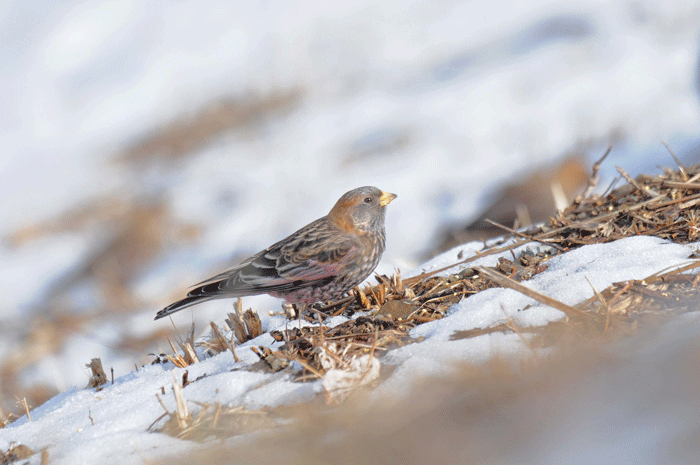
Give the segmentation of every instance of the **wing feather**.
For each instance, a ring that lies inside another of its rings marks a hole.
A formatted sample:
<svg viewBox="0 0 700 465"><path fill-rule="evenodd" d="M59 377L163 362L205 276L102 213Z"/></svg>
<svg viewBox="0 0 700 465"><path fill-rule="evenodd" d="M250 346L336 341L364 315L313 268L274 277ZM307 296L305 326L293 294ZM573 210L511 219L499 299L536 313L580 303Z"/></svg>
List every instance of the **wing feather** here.
<svg viewBox="0 0 700 465"><path fill-rule="evenodd" d="M324 283L337 274L345 261L351 259L359 244L357 236L343 232L325 217L306 226L290 236L255 255L239 265L199 284L186 295L190 297L217 297L221 296L232 297L290 290L303 286L311 286L315 284Z"/></svg>

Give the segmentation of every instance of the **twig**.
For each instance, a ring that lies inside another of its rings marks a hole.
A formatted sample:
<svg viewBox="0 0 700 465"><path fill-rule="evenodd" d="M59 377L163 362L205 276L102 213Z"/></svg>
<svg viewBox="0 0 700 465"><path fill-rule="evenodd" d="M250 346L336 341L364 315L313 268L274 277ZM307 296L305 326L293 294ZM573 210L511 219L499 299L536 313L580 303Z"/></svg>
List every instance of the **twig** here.
<svg viewBox="0 0 700 465"><path fill-rule="evenodd" d="M235 342L234 340L235 336L233 332L232 330L232 332L230 341L230 346L234 359L234 360L236 363L241 362L241 360L237 355L235 351Z"/></svg>
<svg viewBox="0 0 700 465"><path fill-rule="evenodd" d="M24 409L27 416L28 421L32 421L31 418L30 413L30 409L25 397L24 396L21 400L17 397L15 397L19 402L20 404Z"/></svg>
<svg viewBox="0 0 700 465"><path fill-rule="evenodd" d="M166 416L170 416L171 414L170 412L164 404L157 392L156 396L160 404L163 408L165 412L157 418L151 423L147 429L147 431L150 431L152 427L156 424L163 418Z"/></svg>
<svg viewBox="0 0 700 465"><path fill-rule="evenodd" d="M599 302L606 310L606 321L603 333L608 331L609 327L610 317L610 308L602 295L595 288L592 284L588 277L585 277Z"/></svg>
<svg viewBox="0 0 700 465"><path fill-rule="evenodd" d="M506 316L507 323L503 326L511 330L517 334L521 340L525 345L532 353L535 359L539 361L539 356L536 351L532 346L530 342L524 336L520 328L511 317L507 314L505 308L501 303L501 309Z"/></svg>
<svg viewBox="0 0 700 465"><path fill-rule="evenodd" d="M665 271L668 269L675 268L672 266L653 274L646 278L642 280L644 283L649 284L664 278L689 271L696 268L700 267L700 259L687 265L677 268L667 272Z"/></svg>
<svg viewBox="0 0 700 465"><path fill-rule="evenodd" d="M592 173L588 180L588 184L584 191L574 199L574 204L578 205L586 198L590 195L597 185L599 178L598 173L600 169L602 163L607 157L610 153L613 147L611 144L607 149L603 155L599 160L595 162L592 168Z"/></svg>
<svg viewBox="0 0 700 465"><path fill-rule="evenodd" d="M569 317L577 317L583 315L591 317L591 315L583 311L535 291L515 281L487 268L479 266L475 267L479 274L485 276L491 280L504 287L513 289L538 301L539 302L561 311Z"/></svg>
<svg viewBox="0 0 700 465"><path fill-rule="evenodd" d="M698 205L699 202L700 204L700 199L693 199L680 204L678 208L682 210Z"/></svg>
<svg viewBox="0 0 700 465"><path fill-rule="evenodd" d="M670 200L664 202L658 203L650 207L650 208L655 210L686 201L697 199L700 199L700 194L695 194L690 196L682 197L676 199ZM652 201L648 201L645 203L652 203ZM630 210L631 212L631 207Z"/></svg>
<svg viewBox="0 0 700 465"><path fill-rule="evenodd" d="M663 181L661 185L668 187L681 189L696 190L700 189L700 183L681 182L667 181Z"/></svg>
<svg viewBox="0 0 700 465"><path fill-rule="evenodd" d="M370 350L368 362L367 366L367 370L369 370L371 361L374 356L375 351L377 347L379 331L378 327L375 328L375 329L373 342Z"/></svg>
<svg viewBox="0 0 700 465"><path fill-rule="evenodd" d="M166 414L169 415L170 415L170 412L164 404L162 400L158 394L157 392L156 395L156 396L160 404L163 408Z"/></svg>
<svg viewBox="0 0 700 465"><path fill-rule="evenodd" d="M658 198L659 194L652 189L648 187L642 187L632 178L627 173L622 167L616 165L616 168L621 175L631 184L638 190L645 195L652 198Z"/></svg>
<svg viewBox="0 0 700 465"><path fill-rule="evenodd" d="M173 370L172 374L173 378L173 391L176 402L176 416L179 427L182 429L186 428L190 419L190 414L182 390L181 380L180 380Z"/></svg>
<svg viewBox="0 0 700 465"><path fill-rule="evenodd" d="M484 252L477 252L477 254L468 258L438 269L423 273L413 277L403 279L404 285L410 286L436 274L457 266L474 261L487 256L508 251L531 242L545 242L534 238L520 241L512 244L491 249ZM562 230L567 228L561 228Z"/></svg>
<svg viewBox="0 0 700 465"><path fill-rule="evenodd" d="M603 198L604 198L612 191L614 187L621 178L620 176L616 176L611 182L601 196Z"/></svg>
<svg viewBox="0 0 700 465"><path fill-rule="evenodd" d="M667 143L667 142L662 140L662 143L667 149L677 164L679 168L680 173L684 181L688 181L688 176L684 166L682 164L677 156Z"/></svg>
<svg viewBox="0 0 700 465"><path fill-rule="evenodd" d="M210 428L215 430L217 426L220 418L222 407L220 403L218 402L217 401L215 405L216 407L212 420Z"/></svg>
<svg viewBox="0 0 700 465"><path fill-rule="evenodd" d="M512 228L510 228L497 222L490 219L485 219L484 221L496 227L504 230L512 234L520 237L525 239L532 240L532 238Z"/></svg>

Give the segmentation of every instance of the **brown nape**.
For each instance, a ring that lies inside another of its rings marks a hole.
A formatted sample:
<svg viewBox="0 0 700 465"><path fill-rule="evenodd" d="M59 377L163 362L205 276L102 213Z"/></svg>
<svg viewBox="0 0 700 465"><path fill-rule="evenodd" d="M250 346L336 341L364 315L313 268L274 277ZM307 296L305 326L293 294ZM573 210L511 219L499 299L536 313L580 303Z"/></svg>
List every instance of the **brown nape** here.
<svg viewBox="0 0 700 465"><path fill-rule="evenodd" d="M355 228L354 223L349 213L352 208L358 204L361 200L358 196L347 198L341 198L334 206L328 214L328 218L337 226L342 230L348 232L355 232Z"/></svg>

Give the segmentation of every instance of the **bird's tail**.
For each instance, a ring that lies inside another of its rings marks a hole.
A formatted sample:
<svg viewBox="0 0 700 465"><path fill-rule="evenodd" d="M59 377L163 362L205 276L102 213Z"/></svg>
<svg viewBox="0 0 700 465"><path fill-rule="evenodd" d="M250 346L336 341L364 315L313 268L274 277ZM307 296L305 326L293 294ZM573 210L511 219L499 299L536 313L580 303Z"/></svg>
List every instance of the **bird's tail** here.
<svg viewBox="0 0 700 465"><path fill-rule="evenodd" d="M189 296L171 304L166 307L158 312L157 313L154 319L157 320L164 317L193 305L217 298L216 296L198 296Z"/></svg>

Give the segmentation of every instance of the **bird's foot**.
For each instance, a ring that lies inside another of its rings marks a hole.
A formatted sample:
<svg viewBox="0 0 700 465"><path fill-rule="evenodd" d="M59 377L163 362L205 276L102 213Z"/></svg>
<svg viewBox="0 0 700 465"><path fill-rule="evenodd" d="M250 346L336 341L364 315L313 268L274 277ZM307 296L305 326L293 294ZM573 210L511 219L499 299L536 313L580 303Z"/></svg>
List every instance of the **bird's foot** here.
<svg viewBox="0 0 700 465"><path fill-rule="evenodd" d="M295 319L298 314L296 307L294 304L285 302L286 303L282 303L282 308L285 315L290 319Z"/></svg>

